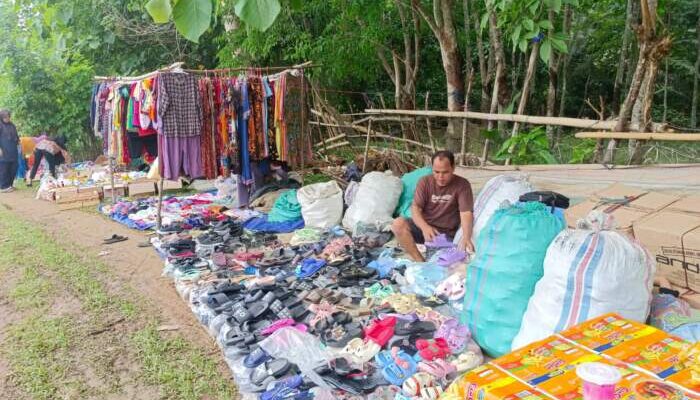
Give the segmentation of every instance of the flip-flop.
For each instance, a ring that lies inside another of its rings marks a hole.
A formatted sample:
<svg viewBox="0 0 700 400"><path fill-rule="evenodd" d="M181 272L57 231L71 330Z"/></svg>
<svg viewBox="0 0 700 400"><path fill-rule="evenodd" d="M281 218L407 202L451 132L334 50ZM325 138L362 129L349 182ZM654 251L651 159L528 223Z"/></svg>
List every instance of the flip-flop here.
<svg viewBox="0 0 700 400"><path fill-rule="evenodd" d="M375 358L378 364L382 366L381 369L382 374L387 381L393 385L401 386L405 380L415 374L417 368L415 360L407 354L397 349L388 350L380 352Z"/></svg>
<svg viewBox="0 0 700 400"><path fill-rule="evenodd" d="M384 347L389 340L394 336L394 327L396 324L397 319L394 317L390 317L380 320L376 320L365 329L365 339L371 340L378 344L380 347Z"/></svg>
<svg viewBox="0 0 700 400"><path fill-rule="evenodd" d="M448 345L444 338L437 338L432 340L420 339L416 341L416 347L420 355L423 360L431 361L437 358L445 358L451 353Z"/></svg>
<svg viewBox="0 0 700 400"><path fill-rule="evenodd" d="M281 377L291 369L291 363L285 359L281 358L265 362L252 371L250 376L251 382L255 385L260 385L270 377L275 378Z"/></svg>
<svg viewBox="0 0 700 400"><path fill-rule="evenodd" d="M255 368L259 366L269 360L270 360L271 356L261 348L258 348L245 357L243 361L245 368Z"/></svg>
<svg viewBox="0 0 700 400"><path fill-rule="evenodd" d="M438 379L445 379L449 375L455 372L456 370L455 366L442 359L439 358L432 361L423 361L418 364L418 370L422 372L427 373Z"/></svg>
<svg viewBox="0 0 700 400"><path fill-rule="evenodd" d="M128 240L128 238L117 234L113 234L111 237L103 239L103 244L111 244L119 242Z"/></svg>
<svg viewBox="0 0 700 400"><path fill-rule="evenodd" d="M450 247L440 250L440 252L437 258L437 264L438 264L444 267L448 267L454 264L462 261L466 259L467 253L456 248Z"/></svg>
<svg viewBox="0 0 700 400"><path fill-rule="evenodd" d="M317 272L324 266L326 265L326 261L321 259L308 258L303 260L300 266L297 268L296 273L297 277L302 279L307 278L313 276Z"/></svg>
<svg viewBox="0 0 700 400"><path fill-rule="evenodd" d="M403 393L409 396L416 398L422 399L423 393L427 388L436 387L438 386L436 381L434 377L427 373L423 372L418 372L404 382L403 381L402 387Z"/></svg>
<svg viewBox="0 0 700 400"><path fill-rule="evenodd" d="M350 358L355 362L359 364L363 364L368 362L374 358L378 354L381 349L379 345L372 341L366 341L358 337L350 340L340 353Z"/></svg>
<svg viewBox="0 0 700 400"><path fill-rule="evenodd" d="M395 327L394 334L398 336L407 336L416 334L427 333L432 333L436 331L436 327L434 323L427 321L414 321L406 322L402 321L397 323Z"/></svg>
<svg viewBox="0 0 700 400"><path fill-rule="evenodd" d="M438 234L431 242L427 242L426 241L425 246L435 248L447 248L454 247L454 243L448 239L446 235L444 234Z"/></svg>
<svg viewBox="0 0 700 400"><path fill-rule="evenodd" d="M331 373L320 376L329 386L333 388L342 390L346 392L357 396L361 396L363 394L362 387L351 379L343 378L331 372Z"/></svg>
<svg viewBox="0 0 700 400"><path fill-rule="evenodd" d="M263 400L273 400L289 398L290 391L299 388L303 383L303 379L301 375L297 374L283 379L274 383L274 385L268 390L261 394L260 399ZM295 392L295 396L290 398L298 399Z"/></svg>

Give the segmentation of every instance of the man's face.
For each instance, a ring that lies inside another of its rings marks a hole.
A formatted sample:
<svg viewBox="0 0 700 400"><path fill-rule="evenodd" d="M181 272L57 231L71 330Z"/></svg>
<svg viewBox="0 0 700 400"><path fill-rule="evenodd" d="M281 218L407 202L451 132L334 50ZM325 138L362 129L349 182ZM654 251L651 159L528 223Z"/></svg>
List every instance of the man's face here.
<svg viewBox="0 0 700 400"><path fill-rule="evenodd" d="M433 174L437 182L438 186L447 186L450 182L452 178L454 173L454 169L447 158L436 158L434 161L432 166L433 170Z"/></svg>
<svg viewBox="0 0 700 400"><path fill-rule="evenodd" d="M2 117L4 118L2 119L4 123L10 123L11 119L10 116L4 116L6 117Z"/></svg>

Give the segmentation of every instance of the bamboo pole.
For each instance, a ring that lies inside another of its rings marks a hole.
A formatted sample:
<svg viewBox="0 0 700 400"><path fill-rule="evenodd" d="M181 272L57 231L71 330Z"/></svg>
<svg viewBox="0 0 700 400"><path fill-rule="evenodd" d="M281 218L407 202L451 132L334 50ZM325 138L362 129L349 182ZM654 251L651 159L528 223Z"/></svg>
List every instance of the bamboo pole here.
<svg viewBox="0 0 700 400"><path fill-rule="evenodd" d="M575 134L575 138L590 139L610 139L633 140L646 140L669 141L686 141L693 142L700 141L700 134L694 133L655 133L633 132L580 132Z"/></svg>
<svg viewBox="0 0 700 400"><path fill-rule="evenodd" d="M160 230L162 226L162 214L163 194L164 178L161 171L161 176L159 182L158 190L159 194L158 202L157 215L157 230Z"/></svg>
<svg viewBox="0 0 700 400"><path fill-rule="evenodd" d="M372 119L371 118L368 122L367 134L366 139L364 153L364 157L363 162L362 171L363 175L366 172L365 167L366 169L367 160L369 149L370 140L372 123Z"/></svg>
<svg viewBox="0 0 700 400"><path fill-rule="evenodd" d="M430 148L433 153L436 151L434 138L432 134L431 124L430 121L429 117L426 117L425 119L430 142ZM426 92L425 103L425 109L427 112L429 105L429 97L430 91Z"/></svg>
<svg viewBox="0 0 700 400"><path fill-rule="evenodd" d="M110 169L110 177L111 185L112 193L111 191L112 205L116 204L116 191L115 184L114 171L116 163L114 157L110 155L109 159Z"/></svg>
<svg viewBox="0 0 700 400"><path fill-rule="evenodd" d="M406 139L384 134L374 132L372 136L379 138L383 138L392 140L411 144L429 149L434 149L434 147L410 139ZM351 128L358 131L366 133L368 129L361 126L353 125L333 124L321 123L313 121L309 124L329 127L346 128ZM343 133L334 137L334 138L343 137L365 137L365 135L348 135ZM328 142L332 139L327 139Z"/></svg>
<svg viewBox="0 0 700 400"><path fill-rule="evenodd" d="M497 114L468 111L469 112L457 111L409 110L381 109L367 109L364 111L371 114L388 115L406 115L432 117L455 118L463 119L463 118L483 120L513 122L536 125L550 125L565 126L584 129L607 130L614 130L617 122L613 120L607 121L561 117L547 117L512 114ZM654 123L653 127L655 131L662 131L667 128L667 124L662 124ZM630 129L635 129L635 126L631 126Z"/></svg>
<svg viewBox="0 0 700 400"><path fill-rule="evenodd" d="M465 153L466 151L466 138L467 134L468 122L467 118L463 118L463 122L461 140L460 157L460 161L461 165L465 165L465 161L466 157ZM469 97L471 92L474 75L474 72L470 65L469 70L468 81L465 95L464 110L465 113L469 111Z"/></svg>

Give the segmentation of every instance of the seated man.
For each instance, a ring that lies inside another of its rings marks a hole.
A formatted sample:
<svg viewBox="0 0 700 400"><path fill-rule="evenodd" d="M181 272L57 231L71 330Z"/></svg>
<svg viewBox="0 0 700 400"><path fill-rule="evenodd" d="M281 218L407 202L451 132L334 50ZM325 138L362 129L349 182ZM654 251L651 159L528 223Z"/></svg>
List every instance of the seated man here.
<svg viewBox="0 0 700 400"><path fill-rule="evenodd" d="M411 210L412 218L408 219L401 217L395 219L392 225L392 230L400 244L413 260L421 262L425 260L417 248L416 243L432 242L440 233L445 234L451 241L461 224L463 235L457 246L460 250L474 252L474 246L472 241L473 215L473 196L471 186L467 179L454 175L455 163L453 152L448 151L438 151L432 157L432 174L421 178L417 185Z"/></svg>

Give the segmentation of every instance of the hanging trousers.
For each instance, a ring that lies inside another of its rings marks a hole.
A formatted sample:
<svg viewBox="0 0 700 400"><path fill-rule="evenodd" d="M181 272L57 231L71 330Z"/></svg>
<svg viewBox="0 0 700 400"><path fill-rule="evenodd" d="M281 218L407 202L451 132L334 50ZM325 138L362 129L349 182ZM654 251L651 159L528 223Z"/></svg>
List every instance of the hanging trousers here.
<svg viewBox="0 0 700 400"><path fill-rule="evenodd" d="M2 161L0 164L0 189L6 189L12 186L17 172L18 165L18 161Z"/></svg>

